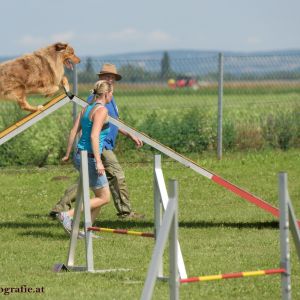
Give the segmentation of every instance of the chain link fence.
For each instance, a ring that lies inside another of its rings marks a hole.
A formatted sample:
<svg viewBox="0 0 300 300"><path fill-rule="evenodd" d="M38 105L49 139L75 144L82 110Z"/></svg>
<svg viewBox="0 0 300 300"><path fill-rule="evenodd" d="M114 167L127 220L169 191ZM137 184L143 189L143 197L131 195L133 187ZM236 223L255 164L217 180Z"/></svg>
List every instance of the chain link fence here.
<svg viewBox="0 0 300 300"><path fill-rule="evenodd" d="M91 57L83 57L75 72L65 71L77 95L85 100L98 78L97 74L105 63L112 63L116 65L119 73L123 76L122 80L116 83L114 95L119 109L120 119L164 144L183 154L198 153L205 151L217 151L220 158L222 154L218 151L274 148L286 149L300 146L300 53L295 51L287 55L223 55L222 66L219 53L208 54L200 57L188 56L174 59L166 53L156 58L112 59L102 59ZM67 138L74 116L80 108L65 107L39 123L38 128L34 128L14 139L0 150L4 157L3 164L11 160L22 164L32 159L33 148L37 148L33 157L40 157L41 164L58 161L64 152ZM16 121L25 113L10 102L3 105L0 114L0 125L4 128ZM135 149L132 142L120 135L116 151L123 154ZM24 156L13 156L11 149L15 149L31 140L31 152ZM40 98L32 100L39 104L43 103ZM50 143L47 139L50 134L53 138ZM42 147L45 143L49 145L46 150ZM146 145L145 153L150 150ZM143 152L138 154L143 158Z"/></svg>
<svg viewBox="0 0 300 300"><path fill-rule="evenodd" d="M221 68L218 54L207 55L206 57L190 57L171 59L165 51L163 56L157 59L105 60L90 58L83 58L77 70L78 94L85 97L97 78L96 74L100 71L102 64L107 62L115 64L123 78L117 85L115 91L115 97L119 107L121 119L132 122L138 129L144 130L170 144L170 132L176 136L185 134L181 128L191 126L190 131L194 131L192 137L198 140L197 135L205 135L206 142L198 150L217 148L217 132L218 122L222 122L225 148L263 148L267 143L265 135L270 139L270 135L279 133L263 131L276 130L272 128L262 128L270 126L275 127L279 124L264 124L270 120L276 122L281 119L283 113L289 114L298 113L300 97L300 54L296 52L288 55L223 55ZM298 124L293 124L294 145L298 145ZM218 120L220 113L218 103L222 101L222 120ZM200 118L203 122L191 122L190 118ZM157 126L153 126L153 122L158 122ZM159 130L159 125L166 128ZM274 140L272 146L279 142ZM179 141L184 142L183 136ZM182 118L182 122L175 121ZM192 144L198 143L193 140Z"/></svg>
<svg viewBox="0 0 300 300"><path fill-rule="evenodd" d="M115 64L123 78L116 86L117 101L120 107L124 106L137 112L137 116L140 116L139 110L183 110L196 107L209 109L217 109L219 73L219 62L218 55L212 55L201 58L194 58L170 59L164 67L163 58L154 60L155 59L110 60L109 62ZM253 56L247 55L235 56L225 55L223 60L224 110L243 109L253 104L260 109L275 107L279 105L290 106L298 104L300 87L300 54L292 55L269 55ZM77 68L78 94L83 96L87 95L97 78L96 74L100 71L102 64L109 61L89 57L82 59L81 63Z"/></svg>

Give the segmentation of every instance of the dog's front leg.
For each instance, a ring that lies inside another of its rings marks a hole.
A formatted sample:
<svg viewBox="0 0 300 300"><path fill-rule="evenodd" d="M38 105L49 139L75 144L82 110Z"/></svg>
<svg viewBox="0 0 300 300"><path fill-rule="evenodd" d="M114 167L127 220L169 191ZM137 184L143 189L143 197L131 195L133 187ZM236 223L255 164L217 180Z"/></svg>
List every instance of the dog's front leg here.
<svg viewBox="0 0 300 300"><path fill-rule="evenodd" d="M68 80L66 76L63 76L62 81L61 79L61 84L63 87L66 93L68 93L70 90L70 88Z"/></svg>

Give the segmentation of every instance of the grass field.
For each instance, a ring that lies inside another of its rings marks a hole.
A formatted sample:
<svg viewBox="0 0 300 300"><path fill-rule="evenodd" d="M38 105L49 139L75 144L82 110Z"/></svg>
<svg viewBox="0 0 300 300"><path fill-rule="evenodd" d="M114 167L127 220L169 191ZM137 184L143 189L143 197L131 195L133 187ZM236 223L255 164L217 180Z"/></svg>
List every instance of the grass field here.
<svg viewBox="0 0 300 300"><path fill-rule="evenodd" d="M10 294L9 299L119 299L139 299L147 272L154 244L151 239L101 233L102 239L94 240L94 257L96 269L123 268L130 270L117 273L98 274L74 273L54 273L50 270L56 262L65 262L69 243L68 239L59 223L47 218L47 213L62 194L65 188L77 178L77 174L71 165L39 168L3 168L0 173L0 190L1 212L0 216L1 236L1 287L19 287L23 285L34 288L44 288L44 294ZM179 183L179 238L188 276L196 276L274 268L279 267L279 238L278 221L271 215L248 203L205 178L175 162L163 158L163 169L165 178L176 178ZM291 150L286 152L274 151L227 153L222 161L218 161L214 155L205 153L193 157L200 165L247 190L278 207L278 171L288 171L289 191L298 218L300 218L300 188L299 173L300 155L299 150ZM252 299L280 299L280 275L268 276L189 284L180 287L180 299ZM141 164L123 162L131 195L131 201L136 211L147 213L144 221L122 221L116 218L112 202L104 208L95 225L103 227L129 229L148 232L153 229L153 211L152 162ZM300 266L294 247L291 241L291 250L293 299L300 299ZM163 282L156 282L153 299L168 299L168 284ZM84 263L84 242L80 240L77 249L76 264ZM168 267L166 255L165 268L167 274Z"/></svg>
<svg viewBox="0 0 300 300"><path fill-rule="evenodd" d="M217 143L217 108L218 96L216 92L201 90L165 90L124 91L116 92L116 97L120 113L120 118L128 124L175 149L184 152L198 152L204 150L215 150ZM268 91L257 88L229 90L224 93L223 114L223 145L226 150L260 149L269 147L284 149L300 146L299 130L300 126L299 117L300 111L298 90L294 88L279 90L270 87ZM72 122L73 104L68 104L41 121L7 143L0 151L0 166L33 164L40 166L47 164L57 164L61 155L65 150L66 141ZM27 114L14 103L10 102L1 102L0 121L0 130L6 128ZM48 100L37 97L32 97L29 102L36 104L40 104ZM189 143L185 146L180 140L183 136L188 137ZM85 99L88 91L80 91L79 96ZM24 152L17 151L20 147L24 149L23 145L27 145ZM132 144L128 143L124 147L130 148Z"/></svg>

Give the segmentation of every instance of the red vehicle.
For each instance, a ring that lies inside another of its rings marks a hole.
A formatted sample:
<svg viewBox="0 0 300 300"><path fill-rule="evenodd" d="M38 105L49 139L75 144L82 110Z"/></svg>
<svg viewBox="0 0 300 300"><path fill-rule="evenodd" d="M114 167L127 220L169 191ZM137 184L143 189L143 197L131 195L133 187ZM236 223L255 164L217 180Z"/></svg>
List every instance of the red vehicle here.
<svg viewBox="0 0 300 300"><path fill-rule="evenodd" d="M178 88L189 87L193 87L197 85L197 80L191 77L180 77L175 80L173 79L169 79L168 82L168 86L171 88Z"/></svg>
<svg viewBox="0 0 300 300"><path fill-rule="evenodd" d="M176 80L176 87L192 87L197 84L197 83L196 79L195 79L191 77L181 77Z"/></svg>

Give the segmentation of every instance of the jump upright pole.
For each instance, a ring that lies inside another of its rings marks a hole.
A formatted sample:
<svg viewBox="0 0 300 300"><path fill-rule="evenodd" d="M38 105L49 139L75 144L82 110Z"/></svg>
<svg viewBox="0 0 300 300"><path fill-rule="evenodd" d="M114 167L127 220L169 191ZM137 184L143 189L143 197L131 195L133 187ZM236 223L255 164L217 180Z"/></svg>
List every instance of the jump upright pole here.
<svg viewBox="0 0 300 300"><path fill-rule="evenodd" d="M279 193L280 215L280 244L281 254L280 263L281 267L287 271L281 276L281 280L282 298L284 300L291 300L291 274L290 257L289 234L289 217L288 206L289 198L288 193L287 174L282 171L279 175Z"/></svg>

